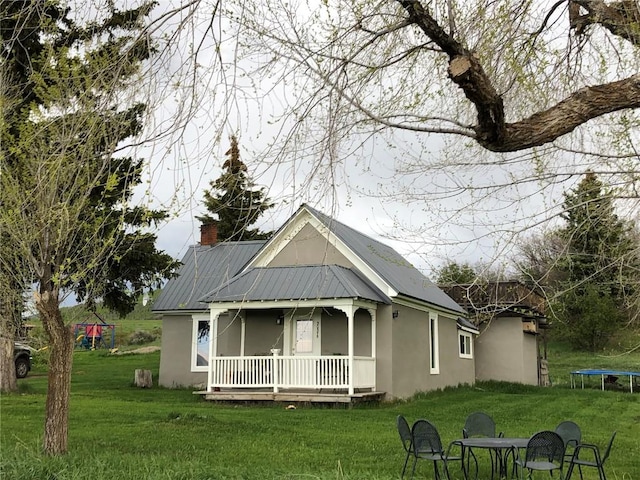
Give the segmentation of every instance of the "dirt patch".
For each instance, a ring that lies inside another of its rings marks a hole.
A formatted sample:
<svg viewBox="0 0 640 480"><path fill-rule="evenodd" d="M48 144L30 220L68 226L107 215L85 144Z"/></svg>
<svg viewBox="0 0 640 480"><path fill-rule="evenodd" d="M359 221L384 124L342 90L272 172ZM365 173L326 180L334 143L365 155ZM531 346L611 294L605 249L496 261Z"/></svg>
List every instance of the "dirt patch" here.
<svg viewBox="0 0 640 480"><path fill-rule="evenodd" d="M112 353L116 355L135 354L145 354L155 352L160 350L160 346L148 346L144 347L141 347L133 350L123 351L118 350Z"/></svg>

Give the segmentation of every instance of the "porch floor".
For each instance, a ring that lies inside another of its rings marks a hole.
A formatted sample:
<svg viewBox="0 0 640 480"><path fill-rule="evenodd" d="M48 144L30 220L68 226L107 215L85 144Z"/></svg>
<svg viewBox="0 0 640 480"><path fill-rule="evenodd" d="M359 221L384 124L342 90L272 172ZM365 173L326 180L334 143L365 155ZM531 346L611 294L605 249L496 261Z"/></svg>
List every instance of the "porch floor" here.
<svg viewBox="0 0 640 480"><path fill-rule="evenodd" d="M275 393L271 390L224 389L220 391L197 391L192 393L198 395L202 395L205 400L212 401L235 402L260 402L264 401L279 402L337 403L355 404L359 403L380 401L384 396L386 392L357 392L351 395L342 391L334 391L330 388L325 391L311 390L285 390Z"/></svg>

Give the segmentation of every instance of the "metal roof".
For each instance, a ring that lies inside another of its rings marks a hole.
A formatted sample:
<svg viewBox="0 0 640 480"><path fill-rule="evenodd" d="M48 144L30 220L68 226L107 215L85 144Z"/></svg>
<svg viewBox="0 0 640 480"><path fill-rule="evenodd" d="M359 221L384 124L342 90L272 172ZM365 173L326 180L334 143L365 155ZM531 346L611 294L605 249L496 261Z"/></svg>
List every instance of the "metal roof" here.
<svg viewBox="0 0 640 480"><path fill-rule="evenodd" d="M262 301L283 299L292 300L323 298L360 298L388 304L391 300L360 273L344 267L320 265L251 268L239 274L265 245L266 241L245 241L241 242L225 242L210 246L192 246L183 259L177 278L169 281L154 304L152 311L205 311L207 308L203 301L212 302L252 300ZM305 204L298 211L305 209L335 234L342 243L375 272L400 296L424 302L463 314L464 310L453 300L392 248L359 232ZM294 215L289 221L298 217Z"/></svg>
<svg viewBox="0 0 640 480"><path fill-rule="evenodd" d="M369 282L353 270L335 265L309 265L307 266L265 267L252 268L201 298L201 301L212 302L265 301L352 298L363 299L386 304L391 303L390 299Z"/></svg>
<svg viewBox="0 0 640 480"><path fill-rule="evenodd" d="M470 333L479 334L479 331L475 324L464 318L460 317L457 320L457 326L461 329L470 332Z"/></svg>
<svg viewBox="0 0 640 480"><path fill-rule="evenodd" d="M265 241L243 241L241 242L224 242L209 246L203 246L199 245L190 247L182 260L182 265L178 271L178 276L169 280L154 303L151 311L204 311L208 309L206 305L199 301L202 296L234 277L264 245Z"/></svg>
<svg viewBox="0 0 640 480"><path fill-rule="evenodd" d="M460 313L466 313L463 308L392 248L355 230L340 222L304 204L301 208L305 208L335 234L340 240L377 273L387 283L401 294L410 297Z"/></svg>

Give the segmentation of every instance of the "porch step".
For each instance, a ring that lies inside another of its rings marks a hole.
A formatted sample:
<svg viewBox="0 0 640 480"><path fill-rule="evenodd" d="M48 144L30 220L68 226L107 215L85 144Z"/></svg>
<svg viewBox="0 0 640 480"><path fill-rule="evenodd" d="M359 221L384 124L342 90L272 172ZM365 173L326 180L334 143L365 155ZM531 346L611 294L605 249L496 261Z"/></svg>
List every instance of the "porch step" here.
<svg viewBox="0 0 640 480"><path fill-rule="evenodd" d="M330 403L344 403L351 404L367 402L376 402L381 401L386 392L359 392L352 395L338 392L328 392L324 393L316 391L303 392L301 391L283 391L276 393L272 391L263 391L223 390L221 391L197 391L192 393L202 395L205 400L211 401L234 402L287 402Z"/></svg>

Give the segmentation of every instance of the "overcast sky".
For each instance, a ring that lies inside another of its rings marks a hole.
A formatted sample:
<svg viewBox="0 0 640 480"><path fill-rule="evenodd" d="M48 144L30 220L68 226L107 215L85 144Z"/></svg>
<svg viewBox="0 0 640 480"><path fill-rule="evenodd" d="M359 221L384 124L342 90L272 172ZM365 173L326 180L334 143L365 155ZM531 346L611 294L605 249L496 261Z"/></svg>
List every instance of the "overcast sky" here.
<svg viewBox="0 0 640 480"><path fill-rule="evenodd" d="M538 184L517 184L519 167L523 177L530 174L525 166L463 171L431 170L427 173L421 170L421 163L437 163L448 142L437 136L392 132L363 140L358 138L344 139L337 154L344 162L331 165L332 158L308 156L301 138L299 151L295 147L282 154L272 142L286 137L291 124L279 118L284 106L296 99L296 86L285 81L260 82L250 74L252 66L239 61L234 36L225 37L218 51L209 31L211 12L199 11L181 37L173 38L168 49L164 51L153 82L146 86L143 94L153 99L146 132L159 138L135 152L148 160L142 200L150 205L167 209L172 218L158 230L158 247L179 259L199 238L199 223L194 217L205 212L202 203L204 189L219 176L231 133L238 136L242 160L248 165L250 175L257 186L265 188L275 207L263 215L261 229L277 230L302 203L307 203L359 231L391 245L427 274L448 259L470 263L508 260L507 253L514 243L514 232L534 224L561 201L563 189L559 186L541 191ZM481 191L464 191L467 185L496 185L505 184L497 194L487 196ZM171 1L163 1L157 11L158 15L172 7ZM320 172L311 169L317 164L324 165ZM470 162L478 151L469 149ZM197 46L197 58L192 52Z"/></svg>

